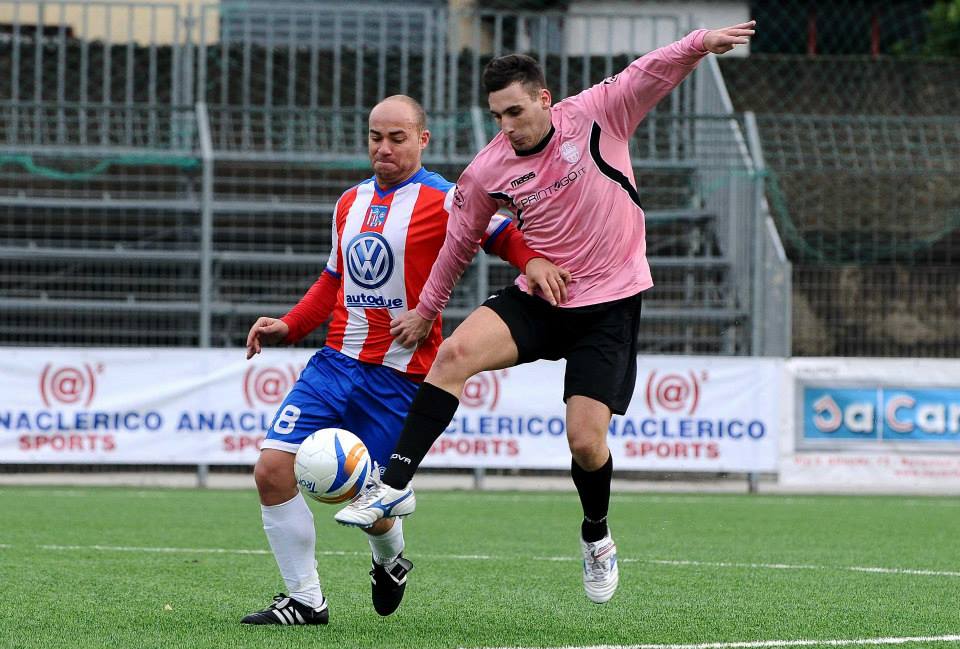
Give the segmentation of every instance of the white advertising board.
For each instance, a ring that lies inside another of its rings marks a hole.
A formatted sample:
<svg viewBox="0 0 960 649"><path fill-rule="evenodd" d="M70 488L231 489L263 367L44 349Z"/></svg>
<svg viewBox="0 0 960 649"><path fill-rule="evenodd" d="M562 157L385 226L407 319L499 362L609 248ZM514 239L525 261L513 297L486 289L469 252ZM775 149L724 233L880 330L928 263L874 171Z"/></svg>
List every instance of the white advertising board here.
<svg viewBox="0 0 960 649"><path fill-rule="evenodd" d="M893 492L922 491L960 491L960 360L806 358L787 361L790 378L784 413L793 435L782 435L781 485L828 489L860 488Z"/></svg>
<svg viewBox="0 0 960 649"><path fill-rule="evenodd" d="M127 349L5 349L0 360L0 378L4 387L0 402L0 463L253 464L261 442L277 408L313 351L272 349L248 362L241 350ZM641 356L636 389L629 412L612 420L608 438L618 469L697 471L776 471L781 362L776 360ZM568 468L570 463L563 403L563 363L540 362L476 376L466 386L461 406L448 430L435 443L423 466L452 467Z"/></svg>
<svg viewBox="0 0 960 649"><path fill-rule="evenodd" d="M613 418L607 439L614 456L614 469L646 470L775 472L778 452L779 396L782 361L767 359L651 356L639 358L636 388L627 414ZM434 445L423 466L451 467L462 466L548 468L570 468L570 455L566 441L563 395L563 362L540 362L476 376L466 386L460 407L450 427Z"/></svg>
<svg viewBox="0 0 960 649"><path fill-rule="evenodd" d="M127 349L7 349L0 358L0 381L4 387L0 400L0 461L10 463L254 464L258 455L258 445L279 404L312 353L308 350L274 350L247 363L243 350Z"/></svg>

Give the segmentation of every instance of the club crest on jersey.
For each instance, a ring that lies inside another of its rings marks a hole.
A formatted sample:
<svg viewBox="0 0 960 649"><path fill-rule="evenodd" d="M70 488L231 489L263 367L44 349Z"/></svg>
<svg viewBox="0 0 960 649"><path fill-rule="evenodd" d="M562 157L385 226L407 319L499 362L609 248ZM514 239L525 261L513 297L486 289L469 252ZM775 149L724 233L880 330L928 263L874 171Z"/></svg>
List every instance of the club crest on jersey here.
<svg viewBox="0 0 960 649"><path fill-rule="evenodd" d="M569 163L573 164L580 160L581 154L578 147L573 142L567 141L562 144L560 148L560 153L563 159Z"/></svg>
<svg viewBox="0 0 960 649"><path fill-rule="evenodd" d="M346 256L346 266L351 279L358 285L364 288L373 289L378 288L387 282L391 275L394 267L394 260L393 253L386 239L380 234L373 232L363 232L352 239L347 247Z"/></svg>
<svg viewBox="0 0 960 649"><path fill-rule="evenodd" d="M385 221L389 207L385 205L370 205L366 221L366 227L371 228L378 228L382 226Z"/></svg>

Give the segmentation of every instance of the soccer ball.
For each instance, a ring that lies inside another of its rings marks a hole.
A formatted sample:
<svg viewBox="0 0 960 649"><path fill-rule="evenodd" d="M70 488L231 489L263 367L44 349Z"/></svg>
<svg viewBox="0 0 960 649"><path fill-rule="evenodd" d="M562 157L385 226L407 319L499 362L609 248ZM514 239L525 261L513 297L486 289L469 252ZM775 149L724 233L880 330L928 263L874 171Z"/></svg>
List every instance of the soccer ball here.
<svg viewBox="0 0 960 649"><path fill-rule="evenodd" d="M363 487L371 469L371 463L367 449L361 440L349 431L335 428L319 429L305 439L296 453L294 470L298 486L303 494L323 503L342 503L355 497Z"/></svg>

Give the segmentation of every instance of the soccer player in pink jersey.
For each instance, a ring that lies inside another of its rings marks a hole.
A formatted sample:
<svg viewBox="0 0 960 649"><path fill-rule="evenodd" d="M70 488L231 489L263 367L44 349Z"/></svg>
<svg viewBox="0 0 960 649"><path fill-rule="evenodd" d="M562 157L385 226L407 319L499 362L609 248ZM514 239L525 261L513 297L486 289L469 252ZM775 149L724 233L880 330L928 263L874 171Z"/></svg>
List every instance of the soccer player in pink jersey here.
<svg viewBox="0 0 960 649"><path fill-rule="evenodd" d="M348 428L364 441L371 458L382 471L391 455L409 405L436 355L441 339L441 323L434 320L417 350L398 345L390 333L390 320L417 304L419 295L444 240L454 185L421 167L421 155L430 138L422 107L410 97L399 95L382 100L370 113L368 143L375 176L346 191L337 202L332 225L332 248L325 271L300 301L284 318L259 317L247 336L247 359L260 352L263 344L296 343L332 315L325 346L313 356L280 407L267 433L254 473L260 499L264 529L289 594L278 594L271 605L242 619L247 624L327 624L330 612L321 589L315 556L316 539L311 511L299 491L294 474L295 453L305 438L318 429L330 427ZM401 522L386 518L366 530L372 556L371 582L374 607L380 615L389 615L400 605L411 563L402 556L404 544ZM568 279L568 275L527 247L509 217L490 210L478 243L526 272L531 282L545 290Z"/></svg>
<svg viewBox="0 0 960 649"><path fill-rule="evenodd" d="M754 25L753 21L718 30L696 30L677 42L648 53L611 78L554 105L540 66L528 56L510 55L492 60L482 73L490 110L502 130L465 169L458 182L447 239L415 308L394 320L392 330L401 344L418 344L446 304L454 285L476 251L490 211L504 206L512 212L527 244L573 275L568 284L555 280L550 292L530 295L524 277L492 297L470 315L441 346L435 362L415 398L381 484L371 484L361 497L334 515L339 523L364 527L387 517L406 516L415 510L415 496L408 485L423 458L454 416L465 381L476 373L543 359L566 359L564 396L572 475L584 510L580 541L584 562L583 582L588 598L599 604L610 600L618 585L617 551L606 522L613 463L606 441L611 415L626 412L636 381L636 342L643 292L653 285L646 257L644 216L632 171L628 143L643 116L686 77L708 52L723 53L749 41Z"/></svg>

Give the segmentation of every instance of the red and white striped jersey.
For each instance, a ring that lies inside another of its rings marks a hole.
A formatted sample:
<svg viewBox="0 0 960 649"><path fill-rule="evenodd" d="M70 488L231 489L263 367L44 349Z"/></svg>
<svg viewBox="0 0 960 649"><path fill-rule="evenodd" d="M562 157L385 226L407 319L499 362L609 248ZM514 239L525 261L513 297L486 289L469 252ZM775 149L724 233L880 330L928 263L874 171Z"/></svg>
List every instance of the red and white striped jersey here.
<svg viewBox="0 0 960 649"><path fill-rule="evenodd" d="M426 339L415 349L406 348L397 343L389 332L391 319L416 307L421 291L445 239L454 185L435 173L420 169L412 178L385 191L371 178L345 192L337 202L334 214L332 236L333 244L324 274L332 277L319 280L316 287L325 279L339 279L326 341L328 347L363 362L381 364L412 375L426 375L435 357L441 340L441 320L437 319ZM514 245L511 261L523 267L530 258L539 256L524 245L520 234L506 215L494 214L480 241L486 250L502 253L506 245ZM304 326L291 317L296 309L283 319L293 325L287 342L294 342L306 333Z"/></svg>

